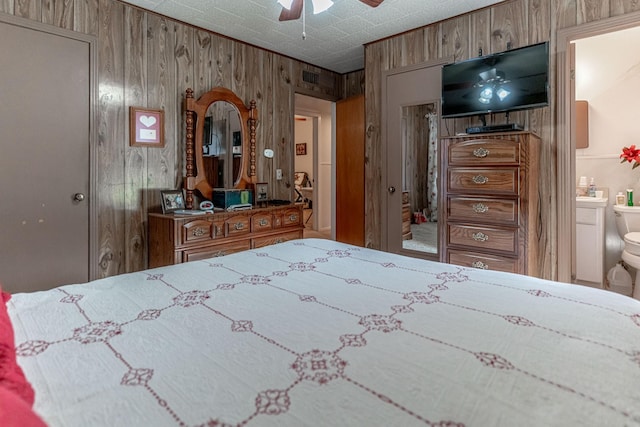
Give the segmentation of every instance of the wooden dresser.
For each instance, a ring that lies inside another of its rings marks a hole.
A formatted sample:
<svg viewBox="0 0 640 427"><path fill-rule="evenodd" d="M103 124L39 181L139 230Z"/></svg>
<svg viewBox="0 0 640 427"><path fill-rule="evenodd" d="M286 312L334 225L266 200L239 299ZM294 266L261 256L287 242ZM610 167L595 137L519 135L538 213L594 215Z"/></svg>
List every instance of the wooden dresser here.
<svg viewBox="0 0 640 427"><path fill-rule="evenodd" d="M148 214L149 240L149 268L151 268L224 255L249 249L261 247L303 237L303 214L302 207L297 205L260 208L244 211L226 212L196 216L190 216L155 213Z"/></svg>
<svg viewBox="0 0 640 427"><path fill-rule="evenodd" d="M444 183L442 218L441 252L445 262L465 266L537 276L539 210L538 183L540 138L530 132L510 132L506 133L470 135L443 138L441 151Z"/></svg>

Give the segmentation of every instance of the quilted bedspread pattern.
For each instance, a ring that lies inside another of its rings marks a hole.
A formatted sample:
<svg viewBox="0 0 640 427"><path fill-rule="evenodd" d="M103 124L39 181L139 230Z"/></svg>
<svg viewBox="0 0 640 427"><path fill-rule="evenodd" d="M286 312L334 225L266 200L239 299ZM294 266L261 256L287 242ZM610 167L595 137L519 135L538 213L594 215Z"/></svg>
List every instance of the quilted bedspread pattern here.
<svg viewBox="0 0 640 427"><path fill-rule="evenodd" d="M18 360L36 393L35 411L51 426L415 426L640 425L640 302L613 293L516 275L461 268L317 239L305 239L226 256L107 278L86 284L65 286L46 292L14 295L8 305L15 331Z"/></svg>

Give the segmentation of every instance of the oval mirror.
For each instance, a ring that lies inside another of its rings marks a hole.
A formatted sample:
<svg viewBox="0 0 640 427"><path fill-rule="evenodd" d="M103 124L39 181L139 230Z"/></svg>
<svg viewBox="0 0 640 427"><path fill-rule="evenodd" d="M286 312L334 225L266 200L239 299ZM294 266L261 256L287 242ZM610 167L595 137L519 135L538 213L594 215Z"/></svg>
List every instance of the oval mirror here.
<svg viewBox="0 0 640 427"><path fill-rule="evenodd" d="M207 180L213 188L233 188L237 186L241 177L242 158L243 154L242 145L242 135L239 112L233 104L225 101L216 101L209 106L204 119L203 142L203 162L204 172Z"/></svg>
<svg viewBox="0 0 640 427"><path fill-rule="evenodd" d="M256 157L255 152L256 138L255 134L257 113L255 100L250 101L248 108L236 94L227 88L215 87L195 100L193 94L193 90L189 88L186 92L186 173L184 184L186 192L185 203L188 210L193 208L195 190L206 200L212 200L213 188L243 189L252 184L256 171Z"/></svg>

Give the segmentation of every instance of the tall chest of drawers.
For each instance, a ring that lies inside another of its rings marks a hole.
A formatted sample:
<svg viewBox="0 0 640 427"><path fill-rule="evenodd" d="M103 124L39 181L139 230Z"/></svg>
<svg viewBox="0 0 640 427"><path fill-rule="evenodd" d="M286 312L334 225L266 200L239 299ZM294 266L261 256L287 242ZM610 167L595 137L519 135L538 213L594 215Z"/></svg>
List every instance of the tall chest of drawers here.
<svg viewBox="0 0 640 427"><path fill-rule="evenodd" d="M540 138L529 132L510 132L506 133L470 135L443 138L441 150L444 182L442 226L441 251L445 262L465 266L537 276L539 213L540 206L538 192Z"/></svg>

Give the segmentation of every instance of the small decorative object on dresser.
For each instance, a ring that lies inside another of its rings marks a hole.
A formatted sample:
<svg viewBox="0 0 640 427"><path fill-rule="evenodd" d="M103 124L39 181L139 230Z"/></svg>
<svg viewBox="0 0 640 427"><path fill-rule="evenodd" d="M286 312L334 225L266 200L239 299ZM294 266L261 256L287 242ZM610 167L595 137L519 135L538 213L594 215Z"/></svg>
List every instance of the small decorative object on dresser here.
<svg viewBox="0 0 640 427"><path fill-rule="evenodd" d="M510 272L537 276L538 244L536 232L539 222L538 173L540 138L529 132L509 132L446 137L442 139L442 161L444 185L443 200L444 209L442 230L441 249L445 262L472 267Z"/></svg>
<svg viewBox="0 0 640 427"><path fill-rule="evenodd" d="M185 209L185 201L181 190L169 190L165 191L161 191L162 211L164 213L170 213L174 212L178 210Z"/></svg>

